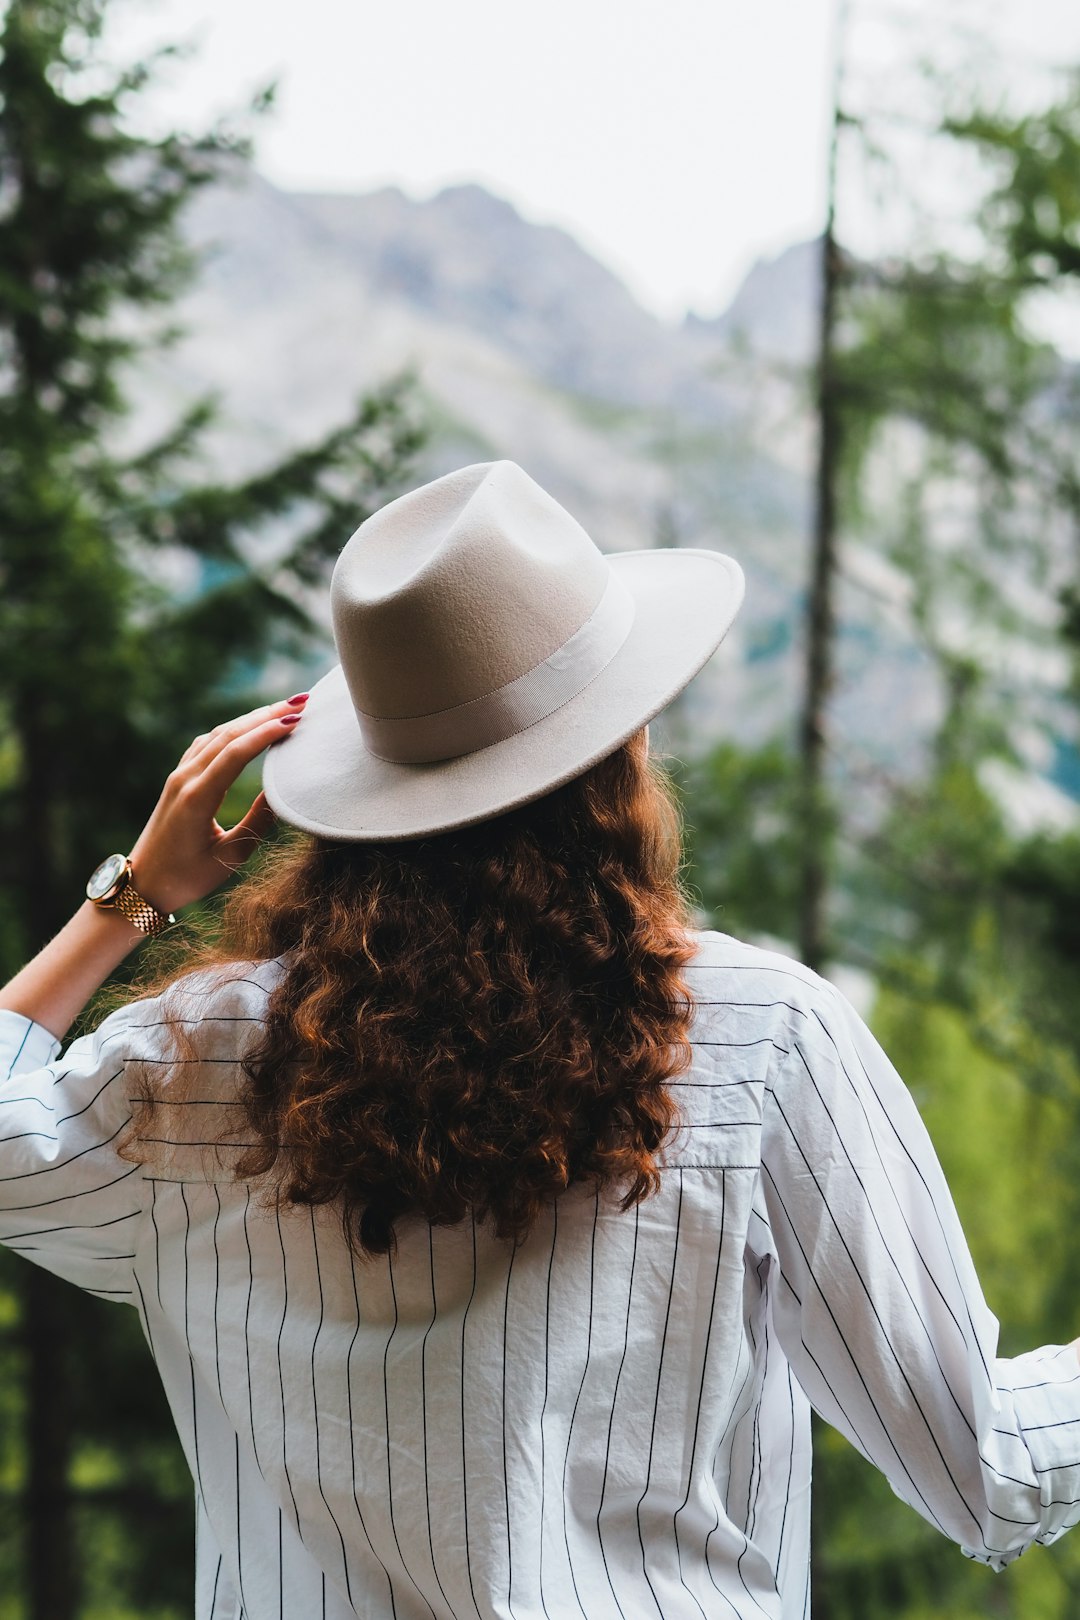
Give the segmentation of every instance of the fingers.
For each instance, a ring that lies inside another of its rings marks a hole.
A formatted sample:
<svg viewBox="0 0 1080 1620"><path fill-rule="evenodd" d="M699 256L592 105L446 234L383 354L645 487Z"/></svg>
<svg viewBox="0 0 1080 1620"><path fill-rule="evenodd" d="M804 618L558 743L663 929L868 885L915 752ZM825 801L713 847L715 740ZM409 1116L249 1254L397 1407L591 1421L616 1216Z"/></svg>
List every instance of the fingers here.
<svg viewBox="0 0 1080 1620"><path fill-rule="evenodd" d="M173 788L202 809L216 810L228 788L244 769L271 743L281 740L300 721L306 694L300 698L266 705L219 725L203 737L195 739L173 774Z"/></svg>
<svg viewBox="0 0 1080 1620"><path fill-rule="evenodd" d="M192 798L196 803L212 812L216 810L228 789L246 767L271 744L280 741L298 723L296 717L274 714L236 731L229 725L203 751L189 768L193 772L189 785Z"/></svg>
<svg viewBox="0 0 1080 1620"><path fill-rule="evenodd" d="M270 835L274 827L276 819L264 795L260 792L247 813L232 829L222 835L217 846L216 855L231 869L244 863L262 841Z"/></svg>
<svg viewBox="0 0 1080 1620"><path fill-rule="evenodd" d="M209 734L200 734L194 738L192 742L185 751L180 760L178 765L182 766L189 762L207 743Z"/></svg>
<svg viewBox="0 0 1080 1620"><path fill-rule="evenodd" d="M200 765L205 762L203 756L207 756L216 751L216 746L228 741L252 727L275 717L301 713L308 694L301 694L298 698L262 705L245 714L220 723L208 732L194 738L180 761L181 766L189 764Z"/></svg>
<svg viewBox="0 0 1080 1620"><path fill-rule="evenodd" d="M229 730L235 733L250 723L254 724L269 717L276 712L288 710L288 704L279 703L263 705L245 714L220 723L208 732L195 737L181 758L180 765L197 763L202 755Z"/></svg>

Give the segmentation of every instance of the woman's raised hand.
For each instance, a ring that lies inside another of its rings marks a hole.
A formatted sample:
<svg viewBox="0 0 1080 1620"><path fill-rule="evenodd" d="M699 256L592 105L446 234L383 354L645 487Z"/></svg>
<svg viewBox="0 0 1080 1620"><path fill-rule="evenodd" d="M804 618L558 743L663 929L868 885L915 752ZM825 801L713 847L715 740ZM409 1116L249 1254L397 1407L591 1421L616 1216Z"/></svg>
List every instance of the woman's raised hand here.
<svg viewBox="0 0 1080 1620"><path fill-rule="evenodd" d="M283 739L300 721L307 693L293 698L258 708L195 738L166 782L158 802L131 852L133 881L137 890L159 910L172 912L211 893L251 855L273 826L274 817L261 791L242 820L226 831L215 818L227 791L239 775L265 748Z"/></svg>

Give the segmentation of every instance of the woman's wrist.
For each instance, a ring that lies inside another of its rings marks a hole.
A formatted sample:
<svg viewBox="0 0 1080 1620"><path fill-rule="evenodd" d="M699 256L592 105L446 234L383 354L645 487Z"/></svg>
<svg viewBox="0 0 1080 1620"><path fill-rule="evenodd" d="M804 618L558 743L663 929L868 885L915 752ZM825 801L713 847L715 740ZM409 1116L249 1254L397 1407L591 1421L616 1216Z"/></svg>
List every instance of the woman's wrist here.
<svg viewBox="0 0 1080 1620"><path fill-rule="evenodd" d="M115 908L99 906L86 899L73 915L72 923L79 923L105 957L116 956L108 970L110 973L147 935Z"/></svg>
<svg viewBox="0 0 1080 1620"><path fill-rule="evenodd" d="M94 994L116 968L146 936L117 911L96 906L87 899L55 937L0 991L0 1007L18 1013L49 1030L58 1040L62 1037Z"/></svg>
<svg viewBox="0 0 1080 1620"><path fill-rule="evenodd" d="M300 721L306 692L285 701L266 705L195 738L168 779L153 812L131 852L128 877L137 903L132 913L150 932L161 919L212 892L251 855L274 825L274 819L262 793L234 827L224 831L216 819L225 795L242 771L267 747L282 740ZM0 1008L16 1012L61 1038L103 982L146 934L113 904L102 907L87 900L58 935L0 991ZM100 871L103 899L117 874Z"/></svg>

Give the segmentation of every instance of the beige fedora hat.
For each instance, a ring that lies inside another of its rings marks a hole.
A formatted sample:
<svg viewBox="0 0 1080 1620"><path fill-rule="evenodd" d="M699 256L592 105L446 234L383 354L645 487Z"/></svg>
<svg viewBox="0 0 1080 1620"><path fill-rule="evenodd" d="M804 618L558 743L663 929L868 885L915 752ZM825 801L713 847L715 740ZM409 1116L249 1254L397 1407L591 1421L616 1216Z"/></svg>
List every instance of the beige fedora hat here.
<svg viewBox="0 0 1080 1620"><path fill-rule="evenodd" d="M608 755L655 716L696 674L726 635L743 597L743 573L734 559L706 549L663 549L604 555L571 515L513 462L499 461L462 468L392 502L365 521L342 550L331 583L332 623L340 664L314 686L301 725L265 755L264 791L278 817L302 830L344 841L409 839L474 823L540 797Z"/></svg>

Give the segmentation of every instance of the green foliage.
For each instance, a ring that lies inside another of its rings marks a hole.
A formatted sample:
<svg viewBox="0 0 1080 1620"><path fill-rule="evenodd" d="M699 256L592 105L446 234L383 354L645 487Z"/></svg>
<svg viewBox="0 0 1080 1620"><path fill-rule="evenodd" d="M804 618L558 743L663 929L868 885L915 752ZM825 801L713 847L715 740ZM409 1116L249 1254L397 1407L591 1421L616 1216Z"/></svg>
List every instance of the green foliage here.
<svg viewBox="0 0 1080 1620"><path fill-rule="evenodd" d="M1080 235L1076 229L1080 214L1080 70L1073 68L1067 76L1063 93L1050 105L1015 119L981 109L962 119L950 120L946 126L955 138L978 146L992 161L996 178L981 207L981 225L1007 273L1030 284L1053 284L1061 277L1080 276Z"/></svg>
<svg viewBox="0 0 1080 1620"><path fill-rule="evenodd" d="M842 530L890 561L907 582L915 629L940 672L944 716L923 768L871 782L878 808L867 809L862 778L845 777L843 796L857 811L837 820L833 916L837 959L866 967L880 986L871 1024L917 1099L946 1171L986 1294L1002 1321L1003 1355L1076 1336L1080 1277L1074 1238L1080 1216L1080 1040L1074 1011L1080 952L1080 835L1018 838L986 785L988 760L1009 761L1023 692L1009 672L1008 647L1055 637L1080 652L1080 587L1064 585L1060 626L1028 625L1021 604L1028 585L1044 591L1061 563L1052 538L1080 517L1076 382L1027 325L1031 290L1061 290L1080 269L1080 75L1055 107L1017 121L982 115L948 125L947 139L972 144L990 160L991 182L976 212L985 250L964 261L939 252L884 266L844 260L834 377L842 447L838 495ZM832 1620L1072 1619L1080 1597L1080 1537L1029 1554L1000 1576L965 1561L947 1541L894 1498L886 1483L837 1434L821 1426L816 1434L814 1609ZM805 826L790 759L780 746L746 755L724 746L683 774L696 882L707 920L742 936L795 939L798 853ZM1056 719L1067 737L1076 725L1062 698ZM833 736L833 770L845 775L843 741ZM957 618L982 630L966 642L954 632Z"/></svg>
<svg viewBox="0 0 1080 1620"><path fill-rule="evenodd" d="M849 266L847 274L848 299L845 308L848 337L838 356L838 382L844 413L844 434L850 478L863 466L872 437L886 420L905 420L941 444L969 448L994 478L1008 478L1014 467L1012 442L1019 413L1053 375L1053 356L1046 347L1033 343L1021 326L1016 284L940 254L930 262L887 268Z"/></svg>
<svg viewBox="0 0 1080 1620"><path fill-rule="evenodd" d="M134 1312L63 1287L63 1322L73 1353L64 1361L72 1409L77 1414L69 1467L73 1507L71 1530L84 1586L82 1613L155 1615L162 1620L182 1620L191 1613L193 1524L190 1474L176 1440L164 1395L150 1364ZM0 1616L26 1616L22 1498L29 1481L29 1460L21 1437L26 1420L27 1322L21 1303L23 1258L0 1250L0 1587L11 1607L0 1606Z"/></svg>
<svg viewBox="0 0 1080 1620"><path fill-rule="evenodd" d="M235 484L195 482L190 470L215 406L199 401L156 442L121 456L115 430L127 411L125 369L144 344L169 342L168 307L195 269L177 228L190 197L246 154L247 136L224 125L199 136L140 137L126 115L157 63L116 73L99 56L105 0L11 0L0 28L0 971L12 971L71 913L91 867L109 850L129 848L167 773L192 735L259 698L267 659L306 660L324 639L306 611L304 589L322 578L355 524L402 488L423 435L411 381L401 377L362 399L338 429ZM57 1285L44 1299L26 1288L25 1261L0 1257L0 1596L0 1615L38 1620L190 1614L192 1579L192 1485L134 1315ZM28 1367L46 1367L64 1423L53 1431L67 1502L43 1504L39 1478L50 1459L28 1452ZM75 1548L80 1591L25 1554L51 1538Z"/></svg>
<svg viewBox="0 0 1080 1620"><path fill-rule="evenodd" d="M1080 835L1074 832L1054 838L1044 834L1022 843L1012 853L1005 872L1005 881L1009 891L1025 900L1031 908L1029 926L1037 944L1045 955L1044 969L1058 968L1072 984L1080 961ZM1080 1050L1080 1030L1066 999L1063 1005L1063 1029Z"/></svg>
<svg viewBox="0 0 1080 1620"><path fill-rule="evenodd" d="M926 781L909 783L865 849L850 849L841 870L843 906L865 922L850 935L881 983L870 1023L915 1097L943 1164L988 1302L1002 1320L1002 1355L1075 1337L1080 1276L1074 1254L1080 1207L1080 1040L1073 1015L1079 936L1075 919L1080 890L1080 838L1021 842L1010 836L998 808L977 777L978 754L960 710L946 728ZM1033 1551L999 1576L962 1558L955 1547L893 1495L885 1480L833 1430L816 1425L814 1611L833 1620L934 1620L999 1616L1012 1620L1072 1620L1080 1587L1080 1539L1068 1537L1050 1549ZM709 922L743 937L792 937L796 856L801 827L793 761L779 745L747 754L725 744L681 774L693 861L690 874Z"/></svg>
<svg viewBox="0 0 1080 1620"><path fill-rule="evenodd" d="M136 137L124 116L156 64L112 74L98 59L105 0L12 0L0 37L0 966L14 967L67 913L87 871L107 849L127 847L183 743L257 689L268 658L303 658L312 644L304 597L356 522L397 490L422 435L408 378L363 399L340 429L236 484L193 482L190 468L215 406L202 400L155 443L122 457L111 433L125 415L124 368L144 341L168 341L168 306L193 269L176 228L189 198L247 150L246 136L224 125L201 136ZM1080 1219L1080 1041L1073 1012L1080 940L1080 838L1015 839L983 782L982 763L1009 752L1005 686L996 660L960 651L941 630L936 606L947 599L1010 635L1025 627L1002 581L1002 561L1045 567L1042 520L1080 511L1074 444L1075 391L1026 323L1027 294L1080 274L1080 76L1055 106L1017 121L983 114L948 124L946 135L986 154L993 179L977 212L986 252L964 261L941 252L872 267L844 258L835 375L840 422L842 526L887 556L910 581L916 627L941 669L947 712L923 775L884 787L889 805L870 828L837 827L839 901L847 957L868 965L881 983L873 1026L914 1091L943 1161L1007 1352L1074 1335L1080 1276L1072 1239ZM50 1355L73 1416L66 1462L70 1520L83 1585L62 1613L37 1607L37 1620L178 1618L191 1607L191 1484L132 1314L66 1290L64 1343L44 1342L27 1306L19 1257L0 1255L0 1620L24 1620L26 1497L34 1463L24 1442L28 1358ZM971 1564L905 1507L837 1435L822 1431L817 1454L818 1561L814 1608L831 1619L1069 1620L1080 1596L1080 1535L1025 1558L1000 1578ZM688 811L691 872L706 921L735 934L794 939L804 815L794 755L779 741L748 753L727 744L679 773ZM942 544L937 522L942 489L966 492L964 543ZM1080 588L1065 588L1063 633L1080 648Z"/></svg>
<svg viewBox="0 0 1080 1620"><path fill-rule="evenodd" d="M753 752L725 743L675 772L686 814L688 882L698 898L707 925L737 935L766 933L781 938L793 938L798 877L799 818L797 769L793 753L777 741Z"/></svg>
<svg viewBox="0 0 1080 1620"><path fill-rule="evenodd" d="M123 845L184 740L246 697L254 673L272 652L299 654L313 631L300 595L366 513L394 493L422 437L407 378L363 399L341 428L234 486L185 483L184 469L214 413L204 400L154 444L122 459L110 451L109 423L125 413L121 368L139 346L131 311L168 305L193 269L176 228L185 203L246 146L223 128L201 137L152 140L130 134L124 113L150 69L109 77L94 56L104 8L87 0L32 3L9 6L0 43L0 165L7 201L0 223L0 498L0 717L6 741L0 757L0 883L17 900L0 922L0 943L16 961L62 920L78 877L103 847ZM191 586L177 593L167 567L185 555L196 566Z"/></svg>
<svg viewBox="0 0 1080 1620"><path fill-rule="evenodd" d="M1001 1354L1013 1354L1043 1343L1062 1342L1076 1333L1076 1308L1062 1316L1058 1312L1058 1281L1069 1260L1074 1228L1062 1217L1072 1201L1066 1157L1061 1151L1080 1106L1080 1068L1072 1067L1067 1096L1035 1094L1012 1064L985 1051L966 1016L949 1005L885 989L871 1018L876 1034L911 1087L945 1170L988 1302L1003 1321ZM999 1576L963 1560L952 1545L893 1497L885 1482L838 1435L821 1428L816 1445L817 1508L823 1544L815 1604L834 1620L866 1620L866 1616L901 1615L906 1619L988 1615L1065 1620L1072 1615L1080 1569L1080 1548L1069 1537L1049 1550L1032 1552Z"/></svg>
<svg viewBox="0 0 1080 1620"><path fill-rule="evenodd" d="M942 230L920 213L909 251L870 262L840 248L830 258L836 269L835 320L818 372L820 412L839 454L826 480L838 534L888 562L905 585L904 603L922 654L936 667L948 710L945 731L964 738L969 759L1011 755L1017 738L1040 726L1066 728L1065 693L1036 695L1017 669L1030 665L1048 636L1044 603L1060 578L1062 539L1080 514L1080 478L1073 431L1080 414L1078 383L1050 344L1034 334L1032 292L1060 294L1080 264L1075 245L1080 239L1080 75L1073 72L1055 104L1019 118L978 108L925 132L927 159L963 157L969 193ZM837 116L844 148L875 169L882 196L903 193L918 213L920 179L887 157L889 113L873 107L862 117ZM851 764L842 735L830 736L832 777L842 801ZM1060 589L1063 630L1076 618L1074 585ZM839 817L836 846L843 863L845 827ZM852 912L838 904L833 922L847 924ZM954 82L946 94L956 103L964 90Z"/></svg>

